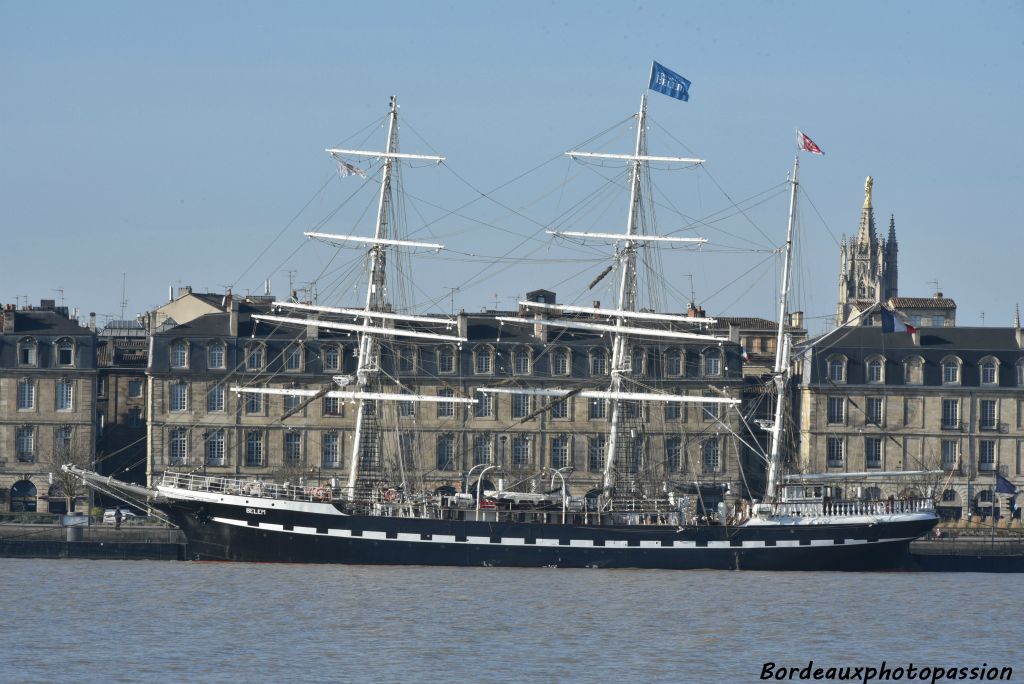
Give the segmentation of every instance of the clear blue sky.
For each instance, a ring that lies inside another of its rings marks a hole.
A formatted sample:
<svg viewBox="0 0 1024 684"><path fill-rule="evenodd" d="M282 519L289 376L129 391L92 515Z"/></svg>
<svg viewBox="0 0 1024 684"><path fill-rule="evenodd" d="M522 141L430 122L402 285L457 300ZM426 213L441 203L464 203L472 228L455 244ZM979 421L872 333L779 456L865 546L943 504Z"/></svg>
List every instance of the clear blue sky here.
<svg viewBox="0 0 1024 684"><path fill-rule="evenodd" d="M4 240L0 300L55 298L62 287L66 305L118 317L123 273L128 275L128 317L166 301L168 285L259 290L265 277L283 294L291 268L322 267L326 252L303 246L302 234L327 215L356 179L337 179L300 214L334 170L323 150L385 114L388 95L399 95L404 119L403 150L445 153L453 170L479 190L491 189L630 115L638 106L653 58L693 80L688 104L651 93L651 117L708 162L709 173L737 201L783 182L793 154L793 128L806 130L828 154L802 160L802 182L814 207L803 207L799 304L814 318L834 313L839 259L835 238L856 232L865 175L875 177L874 203L880 232L895 213L900 249L900 294L929 296L933 280L958 303L960 325L1008 325L1024 292L1020 281L1024 142L1024 5L1020 2L692 2L92 3L14 2L0 1L0 218ZM499 194L535 224L480 200L465 210L481 223L450 216L427 232L482 254L504 254L553 215L556 204L532 203L543 183L555 188L568 171L558 162ZM481 265L449 261L419 281L420 297L450 304L445 286L460 286L454 305L472 311L537 287L554 288L584 266L549 264L501 271L484 283L469 282ZM716 314L772 316L774 276L739 282L736 296L718 296L719 269L687 264L698 299ZM474 199L474 191L446 170L409 169L405 183L450 210ZM764 242L749 224L782 241L787 200L780 195L728 228ZM706 176L693 193L676 198L690 217L704 217L727 204ZM629 149L628 137L609 142L609 149ZM284 230L271 255L256 258ZM688 293L690 280L682 275L674 285ZM327 222L324 228L348 232L351 226ZM621 220L625 209L617 206L606 217ZM364 144L384 144L380 134Z"/></svg>

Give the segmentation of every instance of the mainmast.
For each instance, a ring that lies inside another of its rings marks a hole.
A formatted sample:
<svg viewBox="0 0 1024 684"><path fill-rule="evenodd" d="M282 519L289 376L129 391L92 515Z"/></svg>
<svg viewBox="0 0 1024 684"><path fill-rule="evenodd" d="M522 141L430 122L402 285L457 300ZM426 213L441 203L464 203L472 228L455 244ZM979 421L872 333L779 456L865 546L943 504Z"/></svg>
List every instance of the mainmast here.
<svg viewBox="0 0 1024 684"><path fill-rule="evenodd" d="M790 337L785 331L787 320L787 306L791 272L792 236L796 214L796 201L798 185L799 154L794 160L791 182L791 192L784 258L783 276L781 289L775 363L773 373L776 390L776 401L774 415L770 430L769 458L765 496L766 501L774 498L779 474L783 415L790 369L789 353Z"/></svg>
<svg viewBox="0 0 1024 684"><path fill-rule="evenodd" d="M637 132L631 172L630 202L627 218L627 237L637 235L638 214L640 209L640 188L642 164L641 155L645 152L646 98L644 93L638 115ZM636 311L636 242L627 238L618 256L622 269L619 292L618 309L628 311ZM606 495L610 492L613 482L614 467L621 416L621 402L615 397L612 402L610 430L603 475L603 488ZM622 376L631 372L627 362L629 358L626 346L626 336L617 330L614 334L611 364L611 393L622 392ZM616 329L625 326L625 318L620 315L615 320Z"/></svg>

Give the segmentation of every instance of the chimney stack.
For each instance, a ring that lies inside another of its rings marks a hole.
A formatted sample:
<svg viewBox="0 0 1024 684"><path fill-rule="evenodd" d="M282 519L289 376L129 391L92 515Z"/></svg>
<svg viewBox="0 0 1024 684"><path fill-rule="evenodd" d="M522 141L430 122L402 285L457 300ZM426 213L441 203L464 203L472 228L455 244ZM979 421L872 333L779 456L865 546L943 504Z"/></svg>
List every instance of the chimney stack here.
<svg viewBox="0 0 1024 684"><path fill-rule="evenodd" d="M97 327L96 326L96 312L90 312L89 317L89 322L88 327L92 332L96 332Z"/></svg>
<svg viewBox="0 0 1024 684"><path fill-rule="evenodd" d="M2 317L3 323L2 332L6 334L15 332L15 327L16 305L12 304L6 304L2 313Z"/></svg>

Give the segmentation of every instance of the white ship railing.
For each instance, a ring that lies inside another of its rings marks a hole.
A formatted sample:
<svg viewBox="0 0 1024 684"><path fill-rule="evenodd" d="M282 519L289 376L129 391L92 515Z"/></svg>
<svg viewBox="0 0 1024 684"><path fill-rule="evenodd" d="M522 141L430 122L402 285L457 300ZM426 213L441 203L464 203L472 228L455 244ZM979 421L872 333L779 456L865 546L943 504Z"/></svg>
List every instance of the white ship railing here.
<svg viewBox="0 0 1024 684"><path fill-rule="evenodd" d="M758 509L761 515L799 517L834 517L871 516L928 512L934 512L934 501L929 498L909 498L888 500L823 502L819 501L799 502L784 502L759 505Z"/></svg>
<svg viewBox="0 0 1024 684"><path fill-rule="evenodd" d="M211 476L168 472L163 474L161 486L191 491L206 492L228 495L247 496L299 501L328 502L340 498L340 489L327 484L314 485L310 484L298 485L270 483L257 480L217 476Z"/></svg>

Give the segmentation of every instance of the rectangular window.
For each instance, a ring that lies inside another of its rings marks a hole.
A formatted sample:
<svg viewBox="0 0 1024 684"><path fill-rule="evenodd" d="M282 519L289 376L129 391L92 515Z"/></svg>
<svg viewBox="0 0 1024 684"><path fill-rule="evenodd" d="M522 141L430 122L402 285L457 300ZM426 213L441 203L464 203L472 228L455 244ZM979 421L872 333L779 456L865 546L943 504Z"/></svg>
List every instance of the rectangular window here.
<svg viewBox="0 0 1024 684"><path fill-rule="evenodd" d="M713 352L708 354L705 358L705 376L719 376L721 373L721 359L717 352Z"/></svg>
<svg viewBox="0 0 1024 684"><path fill-rule="evenodd" d="M32 344L25 344L19 348L19 364L25 366L36 366L36 347Z"/></svg>
<svg viewBox="0 0 1024 684"><path fill-rule="evenodd" d="M205 453L207 466L225 466L225 435L224 430L220 429L210 432L206 438Z"/></svg>
<svg viewBox="0 0 1024 684"><path fill-rule="evenodd" d="M845 399L842 397L829 397L827 407L827 422L830 424L842 424L845 419Z"/></svg>
<svg viewBox="0 0 1024 684"><path fill-rule="evenodd" d="M473 444L473 465L477 465L486 464L492 462L491 453L491 442L489 437L485 436L475 436Z"/></svg>
<svg viewBox="0 0 1024 684"><path fill-rule="evenodd" d="M871 469L881 468L882 454L881 455L882 447L881 438L873 437L867 437L865 440L865 464L866 468Z"/></svg>
<svg viewBox="0 0 1024 684"><path fill-rule="evenodd" d="M590 372L592 376L602 376L606 374L606 358L603 350L596 350L591 354L590 361Z"/></svg>
<svg viewBox="0 0 1024 684"><path fill-rule="evenodd" d="M833 437L827 438L827 466L831 468L838 468L843 466L844 445L841 438Z"/></svg>
<svg viewBox="0 0 1024 684"><path fill-rule="evenodd" d="M188 406L188 385L184 383L173 383L170 387L170 410L178 412L187 410Z"/></svg>
<svg viewBox="0 0 1024 684"><path fill-rule="evenodd" d="M225 409L225 389L223 385L215 385L208 391L207 402L207 412L223 412Z"/></svg>
<svg viewBox="0 0 1024 684"><path fill-rule="evenodd" d="M960 425L959 420L959 403L957 399L943 399L942 404L941 427L944 429L959 429Z"/></svg>
<svg viewBox="0 0 1024 684"><path fill-rule="evenodd" d="M436 457L436 465L438 470L455 470L455 450L454 437L450 435L444 435L437 438Z"/></svg>
<svg viewBox="0 0 1024 684"><path fill-rule="evenodd" d="M324 369L327 371L336 371L340 369L340 353L338 347L333 345L326 345L322 350Z"/></svg>
<svg viewBox="0 0 1024 684"><path fill-rule="evenodd" d="M414 369L414 349L407 347L401 347L398 351L398 370L401 372L412 372Z"/></svg>
<svg viewBox="0 0 1024 684"><path fill-rule="evenodd" d="M263 433L259 431L249 431L246 435L246 465L250 467L260 467L264 465Z"/></svg>
<svg viewBox="0 0 1024 684"><path fill-rule="evenodd" d="M477 393L477 398L478 402L474 407L474 415L479 418L486 417L490 417L494 415L494 399L493 395L486 393Z"/></svg>
<svg viewBox="0 0 1024 684"><path fill-rule="evenodd" d="M833 382L840 383L844 381L845 365L844 361L841 359L830 359L828 362L828 379Z"/></svg>
<svg viewBox="0 0 1024 684"><path fill-rule="evenodd" d="M524 469L529 465L530 459L530 445L528 437L523 436L517 436L512 440L511 463L512 469Z"/></svg>
<svg viewBox="0 0 1024 684"><path fill-rule="evenodd" d="M883 404L883 399L878 397L869 397L866 401L866 423L870 425L882 426Z"/></svg>
<svg viewBox="0 0 1024 684"><path fill-rule="evenodd" d="M102 397L106 395L107 387L106 377L102 376L98 376L96 383L96 393L98 397Z"/></svg>
<svg viewBox="0 0 1024 684"><path fill-rule="evenodd" d="M303 399L303 397L296 395L284 395L284 408L285 412L296 411L300 405Z"/></svg>
<svg viewBox="0 0 1024 684"><path fill-rule="evenodd" d="M399 401L397 404L397 412L399 417L409 418L415 416L415 405L413 401Z"/></svg>
<svg viewBox="0 0 1024 684"><path fill-rule="evenodd" d="M994 440L978 440L979 453L978 468L980 472L991 472L995 470L996 464L996 444Z"/></svg>
<svg viewBox="0 0 1024 684"><path fill-rule="evenodd" d="M512 418L525 418L530 412L531 398L529 395L521 394L512 394Z"/></svg>
<svg viewBox="0 0 1024 684"><path fill-rule="evenodd" d="M439 418L446 417L454 417L454 402L439 402L437 405L437 415ZM445 388L438 390L438 396L443 397L454 397L454 392L450 389Z"/></svg>
<svg viewBox="0 0 1024 684"><path fill-rule="evenodd" d="M590 437L588 448L588 467L591 472L601 472L604 468L607 441L605 436Z"/></svg>
<svg viewBox="0 0 1024 684"><path fill-rule="evenodd" d="M708 473L716 473L720 471L721 461L720 463L719 443L717 439L710 439L705 441L702 450L703 472Z"/></svg>
<svg viewBox="0 0 1024 684"><path fill-rule="evenodd" d="M247 353L246 360L246 366L248 370L259 370L263 368L263 348L259 346L255 346L250 348Z"/></svg>
<svg viewBox="0 0 1024 684"><path fill-rule="evenodd" d="M551 438L551 450L550 463L552 468L556 469L564 468L570 465L570 445L569 438L563 435Z"/></svg>
<svg viewBox="0 0 1024 684"><path fill-rule="evenodd" d="M134 379L128 381L128 394L129 398L140 398L143 394L143 380Z"/></svg>
<svg viewBox="0 0 1024 684"><path fill-rule="evenodd" d="M997 421L997 402L993 399L982 399L980 402L979 420L980 424L980 429L985 430L996 430L998 426Z"/></svg>
<svg viewBox="0 0 1024 684"><path fill-rule="evenodd" d="M323 398L322 408L323 408L323 416L342 416L342 403L340 397L330 397L328 396Z"/></svg>
<svg viewBox="0 0 1024 684"><path fill-rule="evenodd" d="M522 349L513 352L513 366L514 374L519 375L528 375L530 372L530 355L529 351Z"/></svg>
<svg viewBox="0 0 1024 684"><path fill-rule="evenodd" d="M300 462L301 454L301 433L294 431L287 431L284 436L284 447L283 460L286 465L295 465Z"/></svg>
<svg viewBox="0 0 1024 684"><path fill-rule="evenodd" d="M263 414L263 395L254 393L246 393L245 409L247 414Z"/></svg>
<svg viewBox="0 0 1024 684"><path fill-rule="evenodd" d="M68 341L62 341L58 346L58 364L62 366L69 366L73 365L74 357L74 346L72 342Z"/></svg>
<svg viewBox="0 0 1024 684"><path fill-rule="evenodd" d="M572 400L571 398L553 398L551 404L550 413L552 419L567 419L569 412L569 405Z"/></svg>
<svg viewBox="0 0 1024 684"><path fill-rule="evenodd" d="M406 470L411 472L417 470L415 446L415 433L409 432L404 432L399 434L399 455Z"/></svg>
<svg viewBox="0 0 1024 684"><path fill-rule="evenodd" d="M170 461L170 465L175 466L187 465L188 461L188 432L184 429L176 429L171 431L170 436L170 451L169 455Z"/></svg>
<svg viewBox="0 0 1024 684"><path fill-rule="evenodd" d="M326 432L321 434L322 464L324 468L336 468L340 467L340 462L339 441L337 432Z"/></svg>
<svg viewBox="0 0 1024 684"><path fill-rule="evenodd" d="M717 420L718 416L718 404L716 403L706 402L708 403L702 403L702 420L709 422L713 422Z"/></svg>
<svg viewBox="0 0 1024 684"><path fill-rule="evenodd" d="M666 469L670 472L680 472L682 469L682 443L680 438L668 438L665 443L665 455Z"/></svg>
<svg viewBox="0 0 1024 684"><path fill-rule="evenodd" d="M20 410L29 410L35 408L35 383L31 380L26 379L19 382L18 385L17 408Z"/></svg>
<svg viewBox="0 0 1024 684"><path fill-rule="evenodd" d="M592 399L588 401L588 418L592 420L599 419L605 419L607 416L607 402L602 399Z"/></svg>
<svg viewBox="0 0 1024 684"><path fill-rule="evenodd" d="M57 403L57 410L65 412L73 410L73 383L69 380L59 380L56 385Z"/></svg>
<svg viewBox="0 0 1024 684"><path fill-rule="evenodd" d="M955 384L959 382L959 366L956 362L948 361L942 364L943 382L945 384Z"/></svg>
<svg viewBox="0 0 1024 684"><path fill-rule="evenodd" d="M16 431L16 451L18 460L22 462L26 462L30 463L34 461L34 428L25 426L27 427L18 427Z"/></svg>
<svg viewBox="0 0 1024 684"><path fill-rule="evenodd" d="M679 420L682 416L682 404L678 402L666 402L664 409L664 416L665 420Z"/></svg>
<svg viewBox="0 0 1024 684"><path fill-rule="evenodd" d="M57 457L66 457L70 455L73 433L73 428L69 427L61 427L56 431L55 438L55 448Z"/></svg>
<svg viewBox="0 0 1024 684"><path fill-rule="evenodd" d="M948 471L957 469L959 461L959 441L946 439L941 441L941 468Z"/></svg>
<svg viewBox="0 0 1024 684"><path fill-rule="evenodd" d="M127 414L128 420L128 427L135 428L143 427L144 423L142 409L137 407L129 409Z"/></svg>

